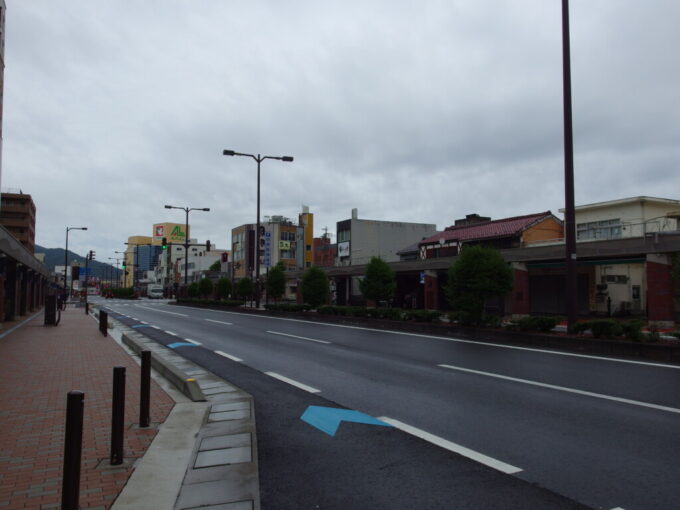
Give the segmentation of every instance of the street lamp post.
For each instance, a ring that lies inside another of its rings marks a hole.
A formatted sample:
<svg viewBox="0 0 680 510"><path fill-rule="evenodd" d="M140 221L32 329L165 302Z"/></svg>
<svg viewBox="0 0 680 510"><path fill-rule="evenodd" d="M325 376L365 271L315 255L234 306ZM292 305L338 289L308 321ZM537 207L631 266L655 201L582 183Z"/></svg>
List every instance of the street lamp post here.
<svg viewBox="0 0 680 510"><path fill-rule="evenodd" d="M115 260L116 264L115 268L117 274L119 261L120 260L122 259L109 257L108 260ZM110 280L111 283L113 280L113 275ZM113 252L116 253L121 253L119 252ZM115 287L118 288L118 286ZM113 269L113 266L112 267Z"/></svg>
<svg viewBox="0 0 680 510"><path fill-rule="evenodd" d="M126 260L126 252L124 251L114 251L114 254L120 254L124 257L119 260L122 260L125 264ZM125 281L125 272L124 270L121 274L121 279L123 280L121 284L122 285L118 285L118 288L120 288L124 285ZM117 264L119 259L117 259L116 258Z"/></svg>
<svg viewBox="0 0 680 510"><path fill-rule="evenodd" d="M64 286L66 289L67 283L68 258L68 239L70 230L87 230L87 227L66 227L66 246L65 251L64 278L65 276L64 282ZM69 291L69 297L72 292L72 287L73 283L71 280L71 287Z"/></svg>
<svg viewBox="0 0 680 510"><path fill-rule="evenodd" d="M565 237L565 267L566 271L565 278L567 327L569 332L573 332L577 319L578 306L576 237L575 230L574 166L573 157L573 138L572 115L570 49L568 0L562 0L562 40L563 74L564 150L565 207L564 233Z"/></svg>
<svg viewBox="0 0 680 510"><path fill-rule="evenodd" d="M291 156L265 156L234 152L236 151L223 149L223 155L228 156L241 156L250 157L257 162L257 217L255 239L256 266L255 283L256 293L255 291L256 307L259 308L260 304L260 249L259 245L260 227L260 170L261 162L267 159L272 159L287 162L293 162L294 158Z"/></svg>
<svg viewBox="0 0 680 510"><path fill-rule="evenodd" d="M189 242L188 227L189 221L188 223L189 212L194 210L201 211L209 212L211 208L199 208L181 207L169 205L163 206L167 209L179 209L185 211L185 240L184 244L185 250L185 267L184 284L186 288L188 285L188 257L189 253L188 250L190 245Z"/></svg>

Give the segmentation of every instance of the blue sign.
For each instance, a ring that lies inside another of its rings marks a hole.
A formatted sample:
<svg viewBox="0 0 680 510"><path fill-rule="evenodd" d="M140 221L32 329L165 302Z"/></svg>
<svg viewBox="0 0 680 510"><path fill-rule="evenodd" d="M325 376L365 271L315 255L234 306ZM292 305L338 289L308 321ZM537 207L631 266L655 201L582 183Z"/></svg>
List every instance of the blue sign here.
<svg viewBox="0 0 680 510"><path fill-rule="evenodd" d="M392 426L373 417L355 410L314 406L309 406L300 418L302 420L331 436L335 435L340 424L343 421L388 427Z"/></svg>
<svg viewBox="0 0 680 510"><path fill-rule="evenodd" d="M196 345L191 343L181 342L175 342L177 343L168 344L167 347L172 349L176 349L177 347L186 346L192 347L196 347Z"/></svg>

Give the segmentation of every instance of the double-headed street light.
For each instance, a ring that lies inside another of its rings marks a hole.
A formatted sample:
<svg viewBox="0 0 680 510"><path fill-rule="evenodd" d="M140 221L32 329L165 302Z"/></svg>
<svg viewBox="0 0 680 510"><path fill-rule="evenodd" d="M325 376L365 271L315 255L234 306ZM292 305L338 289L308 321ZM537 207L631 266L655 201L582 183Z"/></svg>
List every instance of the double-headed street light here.
<svg viewBox="0 0 680 510"><path fill-rule="evenodd" d="M87 227L66 227L66 243L65 254L64 275L65 279L64 280L64 286L66 289L67 283L68 258L68 239L70 230L87 230ZM72 292L73 281L71 281L71 286L69 296Z"/></svg>
<svg viewBox="0 0 680 510"><path fill-rule="evenodd" d="M211 208L197 208L181 207L169 205L163 206L167 209L177 209L184 210L186 214L185 219L185 241L184 245L185 249L185 267L184 284L186 288L188 284L188 253L189 245L188 224L189 224L188 220L189 212L194 210L201 211L209 212Z"/></svg>
<svg viewBox="0 0 680 510"><path fill-rule="evenodd" d="M223 155L228 156L244 156L253 158L257 163L257 213L256 232L255 236L256 240L256 246L255 250L256 256L256 272L255 276L256 296L256 307L259 308L260 304L260 249L259 245L260 227L260 168L261 162L267 159L272 159L287 162L293 162L294 158L291 156L265 156L234 152L236 151L223 149Z"/></svg>

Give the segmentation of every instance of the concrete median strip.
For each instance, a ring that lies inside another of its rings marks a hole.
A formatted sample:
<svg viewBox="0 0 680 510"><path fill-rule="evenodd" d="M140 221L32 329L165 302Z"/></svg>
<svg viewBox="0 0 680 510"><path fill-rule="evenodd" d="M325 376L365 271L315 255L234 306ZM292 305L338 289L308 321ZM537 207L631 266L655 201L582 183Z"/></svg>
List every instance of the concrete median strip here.
<svg viewBox="0 0 680 510"><path fill-rule="evenodd" d="M200 507L259 510L260 505L257 446L254 405L252 396L181 356L165 346L143 335L143 329L133 329L114 320L117 329L121 330L121 342L138 355L143 349L152 351L152 367L182 393L170 414L114 504L111 510L156 510L160 508L186 510ZM148 491L153 484L154 490Z"/></svg>

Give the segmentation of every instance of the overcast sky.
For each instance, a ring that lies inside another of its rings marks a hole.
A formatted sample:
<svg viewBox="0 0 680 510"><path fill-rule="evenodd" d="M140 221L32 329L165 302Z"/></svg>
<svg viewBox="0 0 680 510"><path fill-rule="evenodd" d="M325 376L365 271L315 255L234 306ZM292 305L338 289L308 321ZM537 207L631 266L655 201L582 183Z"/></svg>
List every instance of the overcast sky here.
<svg viewBox="0 0 680 510"><path fill-rule="evenodd" d="M256 163L248 158L222 157L222 149L296 158L294 162L265 161L262 166L262 214L296 217L305 203L315 215L315 235L350 217L352 207L365 219L434 223L441 230L469 212L499 218L550 210L555 213L564 206L561 29L560 0L286 1L218 0L7 0L2 172L2 188L19 188L32 195L37 207L36 243L48 247L63 247L66 226L88 226L88 232L70 232L69 247L82 254L93 248L104 262L132 235L151 235L153 222L184 222L184 212L164 209L164 204L211 208L211 212L191 212L192 236L229 249L231 228L256 220ZM680 3L676 0L571 0L572 77L577 205L640 195L679 199L680 181Z"/></svg>

